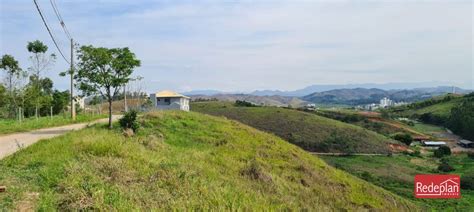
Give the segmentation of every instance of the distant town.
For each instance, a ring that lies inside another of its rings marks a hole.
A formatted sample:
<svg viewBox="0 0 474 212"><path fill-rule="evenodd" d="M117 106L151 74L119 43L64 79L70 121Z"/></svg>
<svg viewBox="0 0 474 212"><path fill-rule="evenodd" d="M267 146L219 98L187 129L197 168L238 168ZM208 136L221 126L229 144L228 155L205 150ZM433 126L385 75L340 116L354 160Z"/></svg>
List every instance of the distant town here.
<svg viewBox="0 0 474 212"><path fill-rule="evenodd" d="M379 102L379 104L373 103L372 104L360 105L355 108L360 109L371 111L376 110L382 108L387 108L391 107L405 105L409 103L407 102L401 101L399 102L395 102L395 101L388 98L389 97L383 97Z"/></svg>

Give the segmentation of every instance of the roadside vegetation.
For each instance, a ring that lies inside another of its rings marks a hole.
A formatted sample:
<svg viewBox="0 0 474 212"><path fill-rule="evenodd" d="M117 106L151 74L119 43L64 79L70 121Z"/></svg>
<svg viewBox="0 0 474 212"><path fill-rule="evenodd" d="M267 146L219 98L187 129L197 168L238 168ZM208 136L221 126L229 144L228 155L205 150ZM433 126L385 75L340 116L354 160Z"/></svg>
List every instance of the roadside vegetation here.
<svg viewBox="0 0 474 212"><path fill-rule="evenodd" d="M223 116L243 123L264 131L272 133L308 151L317 152L356 153L381 153L388 154L390 151L389 144L398 142L366 129L323 117L317 115L295 110L275 107L236 107L230 102L196 102L191 105L191 110L208 114L219 116Z"/></svg>
<svg viewBox="0 0 474 212"><path fill-rule="evenodd" d="M20 132L25 132L38 129L45 128L54 127L71 124L78 123L88 122L107 117L106 115L90 115L82 114L77 116L76 120L74 122L71 118L62 115L58 115L51 117L42 117L38 119L34 118L24 119L21 123L16 120L0 120L0 135L13 133Z"/></svg>
<svg viewBox="0 0 474 212"><path fill-rule="evenodd" d="M19 210L24 209L48 211L53 210L108 210L199 209L232 210L307 209L324 211L333 210L370 210L393 211L421 210L418 206L409 201L341 171L331 167L321 160L273 135L265 133L231 120L190 112L168 112L147 114L139 118L140 128L134 136L129 137L123 136L121 128L117 123L111 131L106 126L100 125L52 139L41 141L0 161L0 184L7 186L7 192L0 193L0 210Z"/></svg>

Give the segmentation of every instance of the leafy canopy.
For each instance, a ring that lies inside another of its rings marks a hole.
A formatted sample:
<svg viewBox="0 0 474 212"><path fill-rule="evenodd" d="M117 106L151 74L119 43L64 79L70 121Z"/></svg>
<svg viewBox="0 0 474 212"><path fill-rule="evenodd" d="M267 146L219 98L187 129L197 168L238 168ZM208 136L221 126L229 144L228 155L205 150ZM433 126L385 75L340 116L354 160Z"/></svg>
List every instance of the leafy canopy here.
<svg viewBox="0 0 474 212"><path fill-rule="evenodd" d="M87 96L95 93L99 93L108 99L110 99L119 93L119 88L129 81L134 68L140 66L140 60L136 59L135 54L130 51L129 48L114 48L110 49L101 47L97 48L89 45L90 46L81 46L78 57L80 61L78 67L78 72L75 77L79 85L79 87Z"/></svg>
<svg viewBox="0 0 474 212"><path fill-rule="evenodd" d="M48 47L42 42L38 40L34 40L36 41L28 42L27 46L27 50L32 53L45 53L48 49Z"/></svg>
<svg viewBox="0 0 474 212"><path fill-rule="evenodd" d="M21 69L17 60L15 60L13 56L6 54L4 55L3 55L0 61L0 69L2 69L6 70L9 75L19 75L21 70Z"/></svg>

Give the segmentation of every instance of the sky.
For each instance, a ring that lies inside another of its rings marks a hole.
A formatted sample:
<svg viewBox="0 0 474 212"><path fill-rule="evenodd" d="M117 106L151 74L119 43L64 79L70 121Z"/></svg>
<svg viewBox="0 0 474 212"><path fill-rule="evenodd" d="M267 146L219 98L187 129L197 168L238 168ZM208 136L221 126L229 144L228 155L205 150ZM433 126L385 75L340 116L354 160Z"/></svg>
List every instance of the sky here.
<svg viewBox="0 0 474 212"><path fill-rule="evenodd" d="M251 91L259 89L293 90L314 84L380 83L401 82L438 82L470 89L474 89L473 46L473 1L441 1L375 0L344 1L340 0L312 1L295 0L287 1L270 0L260 1L221 1L137 0L133 1L107 0L55 0L61 14L74 39L81 45L89 45L105 47L129 47L143 64L135 70L135 75L145 77L141 84L147 92L167 89L179 91L210 89L225 91ZM10 54L17 58L25 71L30 66L29 55L26 49L27 42L38 39L45 42L51 51L59 55L41 20L32 0L0 0L0 55ZM69 42L63 32L48 0L37 0L63 52L69 57ZM58 89L68 89L68 79L57 75L69 67L59 56L56 63L47 73Z"/></svg>

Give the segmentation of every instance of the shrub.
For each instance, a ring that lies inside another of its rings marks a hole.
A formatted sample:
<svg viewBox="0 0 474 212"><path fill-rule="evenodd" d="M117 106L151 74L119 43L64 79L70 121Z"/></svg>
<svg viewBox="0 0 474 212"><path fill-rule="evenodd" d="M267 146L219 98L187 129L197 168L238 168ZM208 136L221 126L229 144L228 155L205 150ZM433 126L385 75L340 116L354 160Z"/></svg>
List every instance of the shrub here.
<svg viewBox="0 0 474 212"><path fill-rule="evenodd" d="M438 166L438 170L444 172L450 172L455 170L454 168L447 163L443 163Z"/></svg>
<svg viewBox="0 0 474 212"><path fill-rule="evenodd" d="M411 135L407 133L397 133L391 137L394 137L392 138L399 141L409 146L412 143L413 139Z"/></svg>
<svg viewBox="0 0 474 212"><path fill-rule="evenodd" d="M257 106L253 104L253 103L242 100L242 101L240 100L236 100L234 105L238 107L253 107Z"/></svg>
<svg viewBox="0 0 474 212"><path fill-rule="evenodd" d="M444 145L442 146L441 146L437 149L434 151L434 156L438 158L441 158L446 155L451 155L451 151L449 147Z"/></svg>
<svg viewBox="0 0 474 212"><path fill-rule="evenodd" d="M461 177L461 188L470 190L474 190L474 173L468 173L470 174L465 174L465 175Z"/></svg>
<svg viewBox="0 0 474 212"><path fill-rule="evenodd" d="M474 159L474 152L468 152L467 155L469 158Z"/></svg>
<svg viewBox="0 0 474 212"><path fill-rule="evenodd" d="M137 131L140 125L139 124L137 120L137 111L133 110L130 111L124 114L124 116L119 120L120 126L124 129L131 129L135 132Z"/></svg>

